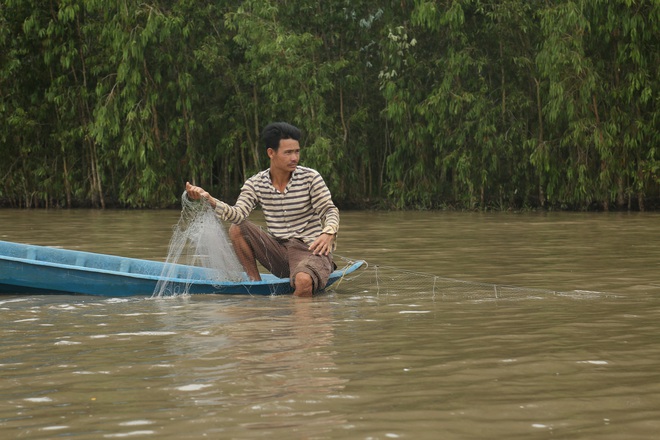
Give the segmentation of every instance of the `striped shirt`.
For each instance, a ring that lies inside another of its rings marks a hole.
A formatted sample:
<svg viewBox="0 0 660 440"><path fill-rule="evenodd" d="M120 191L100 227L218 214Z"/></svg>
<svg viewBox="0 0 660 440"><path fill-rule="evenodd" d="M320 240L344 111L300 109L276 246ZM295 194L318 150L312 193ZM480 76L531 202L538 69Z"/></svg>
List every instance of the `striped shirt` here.
<svg viewBox="0 0 660 440"><path fill-rule="evenodd" d="M269 231L274 237L282 239L297 238L310 245L321 233L336 234L339 226L339 211L332 201L331 194L322 177L317 171L307 167L297 166L283 193L275 188L270 177L270 169L262 171L248 179L244 184L235 205L231 206L216 199L216 215L223 220L238 224L246 219L258 204L261 206Z"/></svg>

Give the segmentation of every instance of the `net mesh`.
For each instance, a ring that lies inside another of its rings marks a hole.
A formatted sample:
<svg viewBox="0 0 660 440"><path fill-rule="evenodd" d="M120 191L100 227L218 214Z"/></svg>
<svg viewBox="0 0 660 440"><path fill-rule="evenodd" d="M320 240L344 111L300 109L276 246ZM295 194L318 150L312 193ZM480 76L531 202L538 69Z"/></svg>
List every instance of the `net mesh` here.
<svg viewBox="0 0 660 440"><path fill-rule="evenodd" d="M177 277L194 280L200 277L200 273L192 269L196 267L208 268L204 273L204 279L214 282L233 281L243 281L247 279L241 265L234 252L225 230L225 226L219 221L213 209L207 201L195 201L189 200L185 191L181 197L182 209L178 223L174 227L168 250L168 256L156 287L153 296L158 297L188 294L188 286L181 291L181 287L169 281Z"/></svg>
<svg viewBox="0 0 660 440"><path fill-rule="evenodd" d="M428 273L410 271L399 268L374 264L367 264L364 268L345 276L332 287L339 292L359 293L366 295L387 295L431 298L436 300L457 301L498 301L547 298L549 296L564 296L576 299L587 299L613 295L602 292L583 290L560 291L556 290L504 285L461 280L443 277ZM335 255L335 262L341 267L340 261L344 260L348 264L352 263L350 259Z"/></svg>

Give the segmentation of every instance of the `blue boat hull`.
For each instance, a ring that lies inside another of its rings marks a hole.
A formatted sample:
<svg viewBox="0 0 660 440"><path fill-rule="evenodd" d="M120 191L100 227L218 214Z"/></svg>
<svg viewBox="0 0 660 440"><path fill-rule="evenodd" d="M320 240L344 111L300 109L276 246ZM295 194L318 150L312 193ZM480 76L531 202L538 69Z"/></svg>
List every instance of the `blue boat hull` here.
<svg viewBox="0 0 660 440"><path fill-rule="evenodd" d="M289 278L278 278L271 274L262 274L262 281L241 281L237 282L212 280L211 270L199 267L180 265L168 265L168 263L109 255L0 241L0 293L9 294L79 294L112 297L143 296L151 296L155 291L159 281L165 281L177 292L187 292L191 294L237 294L260 295L287 294L292 292ZM363 265L364 261L357 261L332 273L328 282L326 288ZM173 274L168 279L161 278L163 273Z"/></svg>

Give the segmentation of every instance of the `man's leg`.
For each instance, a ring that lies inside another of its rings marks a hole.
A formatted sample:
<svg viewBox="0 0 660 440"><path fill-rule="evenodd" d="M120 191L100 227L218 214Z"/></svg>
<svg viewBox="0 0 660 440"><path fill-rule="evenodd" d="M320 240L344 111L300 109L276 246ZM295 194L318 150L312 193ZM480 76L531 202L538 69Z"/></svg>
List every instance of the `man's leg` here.
<svg viewBox="0 0 660 440"><path fill-rule="evenodd" d="M289 261L292 283L294 290L294 295L299 296L311 296L316 292L323 290L334 267L331 255L313 255L308 246L301 241L293 239L288 241L286 245L288 250Z"/></svg>
<svg viewBox="0 0 660 440"><path fill-rule="evenodd" d="M248 275L252 280L259 281L261 278L257 264L257 261L277 277L284 278L290 276L286 248L271 235L258 226L249 221L244 221L239 224L232 224L229 230L229 234L236 254Z"/></svg>
<svg viewBox="0 0 660 440"><path fill-rule="evenodd" d="M260 281L261 277L257 265L253 250L246 240L239 226L235 224L232 224L229 229L229 236L238 259L250 279L254 281Z"/></svg>
<svg viewBox="0 0 660 440"><path fill-rule="evenodd" d="M314 285L311 277L308 273L300 271L295 276L295 289L293 295L300 297L309 297L313 296Z"/></svg>

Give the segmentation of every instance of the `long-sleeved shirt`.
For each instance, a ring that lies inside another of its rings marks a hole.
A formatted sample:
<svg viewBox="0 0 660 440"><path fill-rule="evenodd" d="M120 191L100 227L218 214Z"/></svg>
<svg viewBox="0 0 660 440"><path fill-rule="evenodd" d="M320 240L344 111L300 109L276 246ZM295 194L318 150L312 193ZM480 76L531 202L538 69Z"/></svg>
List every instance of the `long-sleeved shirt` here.
<svg viewBox="0 0 660 440"><path fill-rule="evenodd" d="M282 239L297 238L310 245L321 233L337 234L339 225L339 211L332 201L331 194L322 177L317 171L306 167L297 166L283 193L276 189L272 182L269 169L260 172L248 179L244 184L235 205L231 206L216 199L216 215L222 219L234 223L239 223L246 219L258 204L261 206L269 231L274 237Z"/></svg>

